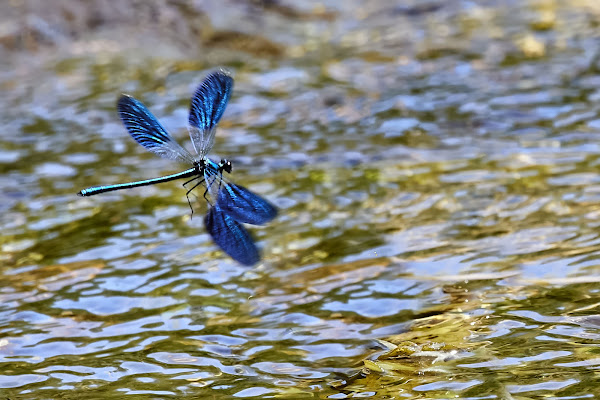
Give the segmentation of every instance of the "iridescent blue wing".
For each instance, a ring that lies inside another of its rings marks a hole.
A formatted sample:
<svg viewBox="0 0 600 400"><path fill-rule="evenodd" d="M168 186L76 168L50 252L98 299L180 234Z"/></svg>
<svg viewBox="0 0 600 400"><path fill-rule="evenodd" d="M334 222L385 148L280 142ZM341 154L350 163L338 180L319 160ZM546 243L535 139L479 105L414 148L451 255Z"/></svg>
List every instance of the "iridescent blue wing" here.
<svg viewBox="0 0 600 400"><path fill-rule="evenodd" d="M217 202L221 210L238 222L259 225L264 224L276 217L277 213L276 207L265 199L242 186L231 183L227 183L222 181L218 193Z"/></svg>
<svg viewBox="0 0 600 400"><path fill-rule="evenodd" d="M160 157L188 162L194 162L193 157L172 138L152 113L148 110L144 104L132 97L124 94L119 100L117 106L120 117L124 125L133 139L148 150L160 156Z"/></svg>
<svg viewBox="0 0 600 400"><path fill-rule="evenodd" d="M224 112L232 91L233 85L233 79L229 73L223 70L219 70L209 74L197 89L191 101L189 116L189 125L188 129L194 148L201 158L205 156L210 150L214 143L215 129Z"/></svg>
<svg viewBox="0 0 600 400"><path fill-rule="evenodd" d="M215 243L227 254L236 261L243 265L250 266L255 264L259 261L260 257L258 250L246 229L220 208L219 204L214 204L209 210L204 219L205 226Z"/></svg>

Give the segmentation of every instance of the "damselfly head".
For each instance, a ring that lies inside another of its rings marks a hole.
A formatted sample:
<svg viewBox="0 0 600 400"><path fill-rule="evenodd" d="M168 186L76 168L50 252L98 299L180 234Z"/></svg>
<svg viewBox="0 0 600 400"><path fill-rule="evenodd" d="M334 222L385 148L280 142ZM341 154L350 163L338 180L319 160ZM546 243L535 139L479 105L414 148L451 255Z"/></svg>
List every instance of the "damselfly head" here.
<svg viewBox="0 0 600 400"><path fill-rule="evenodd" d="M219 164L219 169L228 173L231 173L232 169L232 165L230 161L222 158Z"/></svg>

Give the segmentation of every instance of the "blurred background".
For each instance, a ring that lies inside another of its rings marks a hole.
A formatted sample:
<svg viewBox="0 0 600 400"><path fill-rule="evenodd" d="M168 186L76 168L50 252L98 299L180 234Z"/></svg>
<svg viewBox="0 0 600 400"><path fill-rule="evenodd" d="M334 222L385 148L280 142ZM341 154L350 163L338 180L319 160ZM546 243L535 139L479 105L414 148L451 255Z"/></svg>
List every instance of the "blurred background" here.
<svg viewBox="0 0 600 400"><path fill-rule="evenodd" d="M8 0L0 3L0 381L0 394L8 399L183 398L353 398L577 399L600 397L600 285L600 145L600 4L595 0L490 0L322 1L254 0L196 1ZM196 200L193 219L179 181L81 199L75 194L84 187L153 178L189 167L157 158L133 141L120 123L115 106L120 93L128 93L143 101L182 145L189 146L186 127L190 95L208 72L219 67L229 68L236 76L234 91L219 128L212 158L228 157L234 164L231 178L279 206L281 215L267 226L249 228L263 251L263 261L254 268L243 268L219 251L203 228L204 200Z"/></svg>

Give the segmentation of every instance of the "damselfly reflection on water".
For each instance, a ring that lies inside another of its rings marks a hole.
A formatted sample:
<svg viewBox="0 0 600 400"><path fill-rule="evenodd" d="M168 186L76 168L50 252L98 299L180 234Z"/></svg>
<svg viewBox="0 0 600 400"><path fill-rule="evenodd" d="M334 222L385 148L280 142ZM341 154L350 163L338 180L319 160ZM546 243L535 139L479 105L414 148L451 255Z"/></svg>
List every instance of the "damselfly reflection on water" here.
<svg viewBox="0 0 600 400"><path fill-rule="evenodd" d="M223 158L218 164L206 157L214 143L216 126L223 114L232 91L233 79L226 71L217 71L208 75L196 91L191 101L188 131L197 156L193 156L173 139L152 113L139 101L128 95L123 95L118 102L118 111L121 119L132 138L148 150L164 158L182 161L191 164L191 168L178 173L157 178L127 183L93 187L81 190L78 194L82 196L90 196L106 192L143 186L179 179L191 178L182 185L192 185L187 191L186 196L199 185L205 186L204 196L210 206L204 220L206 228L216 244L226 253L239 263L246 265L252 265L259 261L259 252L249 234L241 223L260 225L272 220L277 214L276 208L265 199L243 187L227 181L223 176L223 171L230 173L232 168L231 163Z"/></svg>

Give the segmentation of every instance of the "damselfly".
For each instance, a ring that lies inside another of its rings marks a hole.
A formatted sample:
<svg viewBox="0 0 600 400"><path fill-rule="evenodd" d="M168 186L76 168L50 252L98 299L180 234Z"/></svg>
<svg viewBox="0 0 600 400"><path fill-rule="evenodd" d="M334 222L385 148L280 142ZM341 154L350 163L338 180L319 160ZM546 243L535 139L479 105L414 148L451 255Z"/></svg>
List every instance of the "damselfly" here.
<svg viewBox="0 0 600 400"><path fill-rule="evenodd" d="M208 158L207 154L213 146L217 124L222 116L232 91L233 79L227 71L219 70L208 75L197 89L191 100L188 130L197 157L193 156L175 141L144 104L130 96L124 95L119 99L117 107L122 122L133 139L148 150L162 157L189 163L192 167L179 173L151 179L127 183L93 187L81 190L78 194L82 196L90 196L106 192L155 184L178 179L191 178L183 184L186 189L188 184L194 185L187 190L186 196L191 207L188 196L193 189L200 185L205 187L204 196L210 207L204 219L205 226L215 243L226 253L239 263L246 265L252 265L259 261L259 252L250 235L241 223L260 225L272 220L277 214L276 207L260 196L239 185L230 182L223 177L223 172L231 173L232 164L224 158L218 163Z"/></svg>

